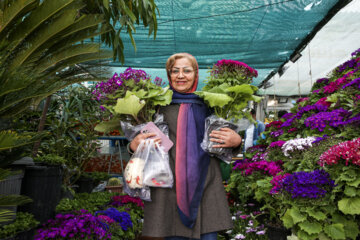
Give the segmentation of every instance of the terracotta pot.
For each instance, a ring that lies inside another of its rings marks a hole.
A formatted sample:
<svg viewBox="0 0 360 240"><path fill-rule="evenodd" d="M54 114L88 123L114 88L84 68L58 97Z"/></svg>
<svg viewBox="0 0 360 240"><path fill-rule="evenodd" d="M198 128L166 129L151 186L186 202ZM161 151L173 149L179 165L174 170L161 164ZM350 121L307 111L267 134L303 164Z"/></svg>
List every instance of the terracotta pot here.
<svg viewBox="0 0 360 240"><path fill-rule="evenodd" d="M105 189L109 192L123 193L123 186L121 185L117 185L119 186L106 186Z"/></svg>

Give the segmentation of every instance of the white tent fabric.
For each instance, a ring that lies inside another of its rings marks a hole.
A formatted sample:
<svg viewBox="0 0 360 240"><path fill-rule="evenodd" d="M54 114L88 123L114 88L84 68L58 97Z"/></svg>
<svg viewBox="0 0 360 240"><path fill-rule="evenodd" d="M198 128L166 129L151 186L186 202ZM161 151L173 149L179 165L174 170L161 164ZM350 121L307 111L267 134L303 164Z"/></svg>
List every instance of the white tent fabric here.
<svg viewBox="0 0 360 240"><path fill-rule="evenodd" d="M342 9L321 29L304 49L301 53L302 56L293 64L290 60L283 68L284 72L280 77L278 73L274 75L265 86L271 86L267 88L261 88L258 93L262 95L290 96L303 95L309 94L312 85L317 79L325 77L329 73L336 67L342 63L350 59L351 53L360 48L360 0L354 0Z"/></svg>

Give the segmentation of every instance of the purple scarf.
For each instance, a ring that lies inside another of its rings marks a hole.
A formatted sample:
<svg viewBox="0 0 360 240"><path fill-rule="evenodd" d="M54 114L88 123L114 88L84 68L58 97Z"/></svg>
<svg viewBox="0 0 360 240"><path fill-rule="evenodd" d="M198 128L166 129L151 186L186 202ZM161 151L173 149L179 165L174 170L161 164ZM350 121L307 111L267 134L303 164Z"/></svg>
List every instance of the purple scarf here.
<svg viewBox="0 0 360 240"><path fill-rule="evenodd" d="M205 124L205 118L210 114L209 110L202 100L197 95L190 93L184 93L184 94L174 91L172 103L180 103L180 106L177 123L176 158L175 166L176 186L177 202L178 210L182 223L191 229L195 224L200 203L203 195L204 185L210 161L209 155L203 151L200 145L203 139Z"/></svg>

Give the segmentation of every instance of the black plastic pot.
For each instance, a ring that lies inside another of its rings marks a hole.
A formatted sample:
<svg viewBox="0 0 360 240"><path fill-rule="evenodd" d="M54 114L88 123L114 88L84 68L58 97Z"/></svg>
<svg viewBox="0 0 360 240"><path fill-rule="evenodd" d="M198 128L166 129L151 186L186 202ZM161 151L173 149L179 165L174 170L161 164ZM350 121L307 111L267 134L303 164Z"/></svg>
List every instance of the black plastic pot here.
<svg viewBox="0 0 360 240"><path fill-rule="evenodd" d="M62 170L60 166L28 166L25 170L25 175L23 181L21 190L21 194L30 197L33 201L33 202L20 207L21 211L32 213L36 219L42 223L51 218L55 217L55 209L61 198Z"/></svg>
<svg viewBox="0 0 360 240"><path fill-rule="evenodd" d="M79 193L91 193L95 186L95 182L94 179L86 177L81 176L75 183L78 187L76 188L76 192Z"/></svg>
<svg viewBox="0 0 360 240"><path fill-rule="evenodd" d="M213 148L213 145L217 145L220 143L210 141L209 139L212 138L208 135L214 130L218 130L219 132L221 128L229 128L233 130L237 130L237 125L219 118L214 120L214 118L207 123L207 127L206 131L208 140L205 147L208 152L217 156L221 159L227 162L230 162L232 157L232 153L233 149L231 148Z"/></svg>
<svg viewBox="0 0 360 240"><path fill-rule="evenodd" d="M284 227L267 225L267 235L269 240L286 240L287 238L287 236L291 235L291 230L287 229Z"/></svg>

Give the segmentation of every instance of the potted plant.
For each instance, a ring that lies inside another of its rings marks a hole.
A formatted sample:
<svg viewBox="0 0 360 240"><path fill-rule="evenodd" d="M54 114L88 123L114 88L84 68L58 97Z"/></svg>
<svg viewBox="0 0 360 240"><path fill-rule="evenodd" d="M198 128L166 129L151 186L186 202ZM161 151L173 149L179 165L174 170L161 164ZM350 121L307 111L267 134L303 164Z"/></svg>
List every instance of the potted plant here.
<svg viewBox="0 0 360 240"><path fill-rule="evenodd" d="M244 63L237 61L223 59L214 64L209 77L205 85L202 90L194 93L201 97L209 107L213 109L214 114L206 119L206 130L202 147L206 151L218 155L223 160L229 162L231 155L231 149L221 148L212 148L213 142L209 141L209 135L211 131L226 127L237 130L238 126L234 123L245 116L249 119L252 119L249 113L244 110L248 105L249 100L257 102L261 100L261 98L254 95L257 90L257 87L250 85L253 77L257 77L257 71L253 69Z"/></svg>
<svg viewBox="0 0 360 240"><path fill-rule="evenodd" d="M111 113L112 118L96 125L95 130L106 133L120 129L130 141L140 129L133 130L133 126L153 121L153 119L157 106L165 106L171 103L172 95L172 91L167 87L162 89L160 80L152 82L152 79L147 75L145 71L129 68L120 74L115 73L112 78L105 82L98 83L93 93L97 100L102 103L101 107L105 110L106 109ZM121 127L120 125L120 120L124 123Z"/></svg>
<svg viewBox="0 0 360 240"><path fill-rule="evenodd" d="M120 179L116 177L113 177L108 180L107 185L105 188L107 191L112 192L122 193L123 191L123 185Z"/></svg>
<svg viewBox="0 0 360 240"><path fill-rule="evenodd" d="M34 158L35 166L27 166L25 170L25 174L21 193L33 199L32 203L25 205L20 208L23 211L31 213L42 223L53 216L55 213L55 208L61 198L62 174L62 165L66 163L66 161L63 157L53 154L48 154Z"/></svg>
<svg viewBox="0 0 360 240"><path fill-rule="evenodd" d="M9 224L0 226L0 238L4 240L24 239L33 239L34 231L34 230L39 224L39 223L34 217L32 214L23 212L19 212L16 214L16 218L14 222Z"/></svg>
<svg viewBox="0 0 360 240"><path fill-rule="evenodd" d="M75 185L77 185L76 191L77 193L81 193L85 192L87 193L91 193L94 188L102 181L107 181L110 177L110 175L108 173L104 172L83 172L79 175L81 176L75 181Z"/></svg>

